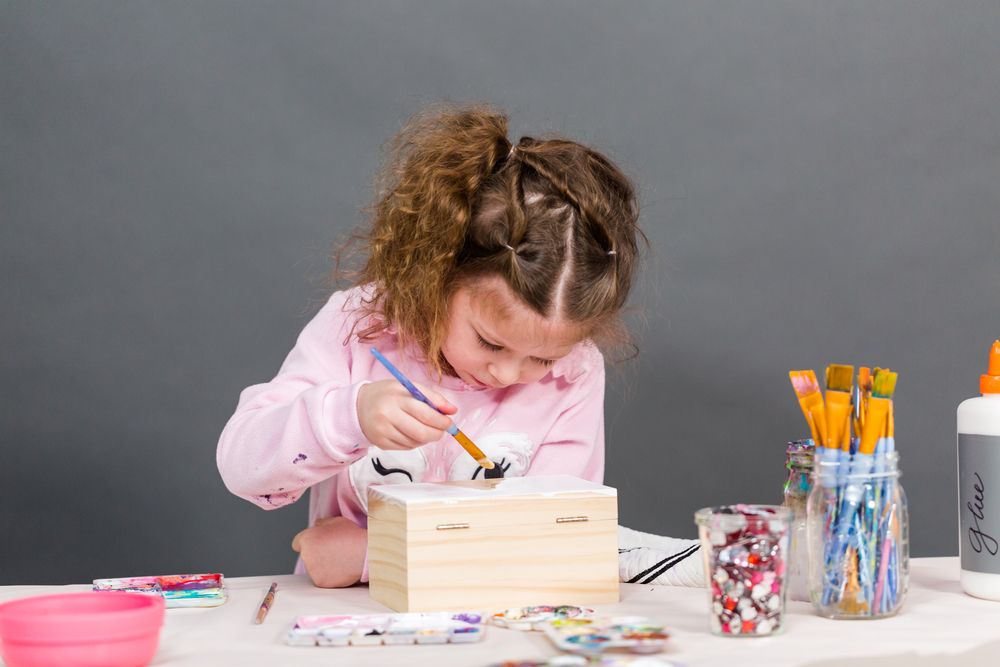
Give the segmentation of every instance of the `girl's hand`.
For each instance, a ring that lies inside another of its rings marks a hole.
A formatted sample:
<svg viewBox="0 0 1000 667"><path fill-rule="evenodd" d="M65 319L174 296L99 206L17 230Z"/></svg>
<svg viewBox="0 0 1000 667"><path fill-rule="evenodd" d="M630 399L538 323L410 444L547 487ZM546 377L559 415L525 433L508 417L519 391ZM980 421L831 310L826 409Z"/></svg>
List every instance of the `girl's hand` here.
<svg viewBox="0 0 1000 667"><path fill-rule="evenodd" d="M364 385L359 392L357 404L359 421L363 432L370 443L383 450L408 450L441 439L453 421L412 396L406 388L396 380L381 380ZM457 408L440 395L417 384L419 390L443 412L449 415L457 413Z"/></svg>
<svg viewBox="0 0 1000 667"><path fill-rule="evenodd" d="M292 543L293 550L299 552L311 578L317 587L328 588L338 588L350 586L358 582L362 576L367 550L367 531L345 517L318 518L315 526L302 531L295 536Z"/></svg>

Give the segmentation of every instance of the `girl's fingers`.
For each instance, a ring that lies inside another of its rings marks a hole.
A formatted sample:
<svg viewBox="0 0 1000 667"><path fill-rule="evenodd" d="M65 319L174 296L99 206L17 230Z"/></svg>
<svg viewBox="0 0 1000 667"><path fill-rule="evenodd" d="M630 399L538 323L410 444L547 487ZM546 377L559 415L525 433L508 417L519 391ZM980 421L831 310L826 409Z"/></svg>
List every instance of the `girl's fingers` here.
<svg viewBox="0 0 1000 667"><path fill-rule="evenodd" d="M433 442L440 439L442 434L435 436L429 431L444 431L451 428L451 418L447 417L425 403L416 399L402 402L400 406L406 414L419 424L427 428L427 432L423 434L416 432L412 425L405 424L405 420L395 426L406 431L406 434L413 438L419 439L425 436L429 438L423 442Z"/></svg>
<svg viewBox="0 0 1000 667"><path fill-rule="evenodd" d="M421 438L412 437L407 433L396 428L393 433L387 436L387 440L391 443L391 448L399 450L407 450L416 448L428 443L440 439L440 437L429 440L425 440Z"/></svg>
<svg viewBox="0 0 1000 667"><path fill-rule="evenodd" d="M362 388L358 398L358 412L362 430L371 443L384 449L406 450L440 440L453 424L452 419L412 396L401 383L385 380L367 384ZM454 414L458 409L438 393L418 385L419 390L431 401L442 406L443 411Z"/></svg>
<svg viewBox="0 0 1000 667"><path fill-rule="evenodd" d="M421 385L414 383L424 396L434 404L439 410L447 415L455 414L458 408L448 401L445 397L440 394Z"/></svg>
<svg viewBox="0 0 1000 667"><path fill-rule="evenodd" d="M427 408L421 403L414 401L403 406L404 415L394 425L399 432L408 439L424 444L440 440L452 423L452 420L433 411L428 412L420 408Z"/></svg>

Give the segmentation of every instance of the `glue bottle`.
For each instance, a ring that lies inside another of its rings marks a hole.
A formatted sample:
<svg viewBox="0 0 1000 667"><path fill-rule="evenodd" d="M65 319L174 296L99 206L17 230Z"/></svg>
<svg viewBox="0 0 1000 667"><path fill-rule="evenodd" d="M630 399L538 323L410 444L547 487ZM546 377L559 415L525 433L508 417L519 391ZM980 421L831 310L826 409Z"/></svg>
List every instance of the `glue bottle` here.
<svg viewBox="0 0 1000 667"><path fill-rule="evenodd" d="M983 396L964 400L957 409L960 535L961 585L966 594L985 599L1000 600L1000 339L991 348L987 374L981 375L980 388Z"/></svg>

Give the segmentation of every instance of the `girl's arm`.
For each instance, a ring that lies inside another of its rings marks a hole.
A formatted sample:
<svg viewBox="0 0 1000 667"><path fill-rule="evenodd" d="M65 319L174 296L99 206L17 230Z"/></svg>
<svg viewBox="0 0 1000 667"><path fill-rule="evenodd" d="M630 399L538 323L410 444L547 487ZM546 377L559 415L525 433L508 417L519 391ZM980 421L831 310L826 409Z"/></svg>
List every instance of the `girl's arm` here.
<svg viewBox="0 0 1000 667"><path fill-rule="evenodd" d="M352 320L345 306L347 293L338 293L305 328L273 381L247 388L241 395L239 405L221 435L217 451L217 463L226 485L233 493L270 510L296 501L309 487L333 477L364 456L368 447L374 445L384 449L410 449L442 438L456 408L437 393L422 387L425 394L440 407L445 416L415 399L396 379L371 381L371 372L375 362L367 346L350 337Z"/></svg>
<svg viewBox="0 0 1000 667"><path fill-rule="evenodd" d="M250 387L242 393L239 406L222 433L217 450L217 465L229 491L269 510L294 502L311 486L335 475L365 454L367 444L357 423L355 407L358 392L363 383L345 386L332 380L301 388L303 379L278 376L272 383Z"/></svg>
<svg viewBox="0 0 1000 667"><path fill-rule="evenodd" d="M338 588L350 586L360 581L366 568L367 552L367 531L345 517L329 517L316 520L316 525L297 534L292 543L293 550L299 552L311 578L316 586L323 588Z"/></svg>
<svg viewBox="0 0 1000 667"><path fill-rule="evenodd" d="M368 445L358 419L357 396L368 380L352 377L354 344L344 344L349 332L349 319L344 310L347 293L337 293L303 330L276 377L271 382L252 386L242 392L238 406L222 433L217 448L217 464L227 488L234 493L266 509L273 509L295 501L311 486L335 475L365 454Z"/></svg>

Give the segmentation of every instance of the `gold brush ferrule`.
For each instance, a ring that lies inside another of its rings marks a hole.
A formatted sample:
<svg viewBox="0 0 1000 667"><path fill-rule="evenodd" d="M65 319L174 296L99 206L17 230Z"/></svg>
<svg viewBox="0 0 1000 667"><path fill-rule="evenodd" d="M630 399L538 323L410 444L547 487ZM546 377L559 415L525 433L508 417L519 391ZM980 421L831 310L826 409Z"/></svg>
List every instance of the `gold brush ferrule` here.
<svg viewBox="0 0 1000 667"><path fill-rule="evenodd" d="M459 429L453 436L462 446L477 462L482 468L491 469L495 467L493 462Z"/></svg>

